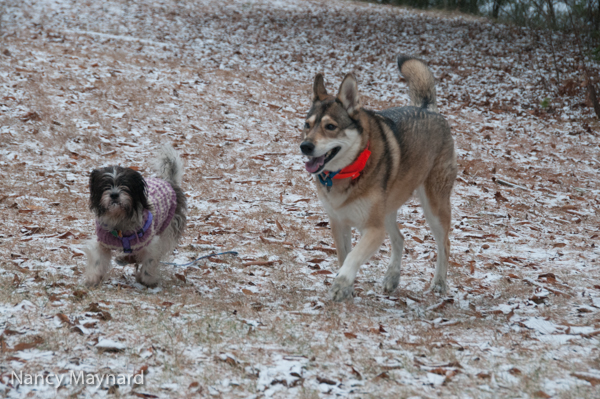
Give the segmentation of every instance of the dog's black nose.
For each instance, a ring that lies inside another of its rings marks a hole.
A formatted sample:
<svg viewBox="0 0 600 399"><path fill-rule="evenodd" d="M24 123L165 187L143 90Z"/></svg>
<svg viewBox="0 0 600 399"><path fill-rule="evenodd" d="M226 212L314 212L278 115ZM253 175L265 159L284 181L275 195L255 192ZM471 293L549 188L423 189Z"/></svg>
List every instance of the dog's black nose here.
<svg viewBox="0 0 600 399"><path fill-rule="evenodd" d="M117 200L119 197L119 193L112 193L111 192L110 197L112 200Z"/></svg>
<svg viewBox="0 0 600 399"><path fill-rule="evenodd" d="M306 155L312 155L313 151L314 151L315 145L311 142L306 141L302 143L301 142L300 148L303 154Z"/></svg>

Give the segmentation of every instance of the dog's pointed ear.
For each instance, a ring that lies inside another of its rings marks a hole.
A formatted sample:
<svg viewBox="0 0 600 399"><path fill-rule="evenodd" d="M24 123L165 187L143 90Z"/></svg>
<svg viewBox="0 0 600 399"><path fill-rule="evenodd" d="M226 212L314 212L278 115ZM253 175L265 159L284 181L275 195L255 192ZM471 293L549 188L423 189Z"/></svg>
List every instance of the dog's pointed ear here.
<svg viewBox="0 0 600 399"><path fill-rule="evenodd" d="M341 85L338 93L337 98L341 103L351 117L353 117L360 110L361 106L357 83L356 79L353 74L347 74L343 81Z"/></svg>
<svg viewBox="0 0 600 399"><path fill-rule="evenodd" d="M328 96L328 94L326 90L324 81L324 77L322 73L318 73L315 77L313 88L313 101L321 101L325 100Z"/></svg>

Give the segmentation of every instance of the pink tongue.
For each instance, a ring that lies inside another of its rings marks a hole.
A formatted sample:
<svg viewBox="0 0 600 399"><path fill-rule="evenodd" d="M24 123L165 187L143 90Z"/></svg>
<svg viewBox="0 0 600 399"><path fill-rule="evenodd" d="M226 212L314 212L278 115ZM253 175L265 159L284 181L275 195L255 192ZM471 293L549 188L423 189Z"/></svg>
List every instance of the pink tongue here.
<svg viewBox="0 0 600 399"><path fill-rule="evenodd" d="M325 155L319 157L313 158L309 161L305 163L305 167L306 169L309 173L313 173L319 170L319 168L323 165L324 161Z"/></svg>

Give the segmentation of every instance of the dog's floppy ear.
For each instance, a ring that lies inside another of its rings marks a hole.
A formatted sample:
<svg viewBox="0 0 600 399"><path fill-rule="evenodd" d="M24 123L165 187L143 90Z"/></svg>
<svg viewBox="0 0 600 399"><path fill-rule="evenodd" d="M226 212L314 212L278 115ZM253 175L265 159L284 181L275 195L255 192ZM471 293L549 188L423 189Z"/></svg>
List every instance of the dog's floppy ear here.
<svg viewBox="0 0 600 399"><path fill-rule="evenodd" d="M325 100L328 96L328 94L325 87L324 78L322 73L318 73L315 77L313 88L314 95L313 97L313 101L321 101Z"/></svg>
<svg viewBox="0 0 600 399"><path fill-rule="evenodd" d="M343 106L351 117L355 116L361 107L360 99L356 80L353 74L347 74L342 83L338 92L337 99L341 102Z"/></svg>
<svg viewBox="0 0 600 399"><path fill-rule="evenodd" d="M96 186L101 178L102 174L101 170L95 169L91 172L89 182L90 190L95 186Z"/></svg>
<svg viewBox="0 0 600 399"><path fill-rule="evenodd" d="M141 204L144 209L150 209L150 206L148 202L147 191L147 182L140 173L130 168L126 168L125 178L127 183L126 184L130 191L129 193L132 199L135 204Z"/></svg>
<svg viewBox="0 0 600 399"><path fill-rule="evenodd" d="M101 187L102 183L103 173L101 170L95 169L91 172L89 181L90 199L90 209L93 211L99 208L101 199L103 192Z"/></svg>

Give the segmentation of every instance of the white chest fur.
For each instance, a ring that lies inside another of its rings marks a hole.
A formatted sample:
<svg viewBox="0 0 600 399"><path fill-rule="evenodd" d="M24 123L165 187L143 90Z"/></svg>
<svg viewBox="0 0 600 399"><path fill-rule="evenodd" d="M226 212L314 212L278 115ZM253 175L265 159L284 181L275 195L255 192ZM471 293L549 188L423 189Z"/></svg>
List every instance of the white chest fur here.
<svg viewBox="0 0 600 399"><path fill-rule="evenodd" d="M368 198L360 198L349 201L349 194L342 193L337 190L332 190L328 191L325 187L319 187L317 191L320 200L329 216L345 225L355 227L361 230L368 220L371 211L372 203Z"/></svg>

